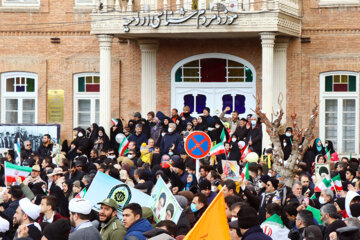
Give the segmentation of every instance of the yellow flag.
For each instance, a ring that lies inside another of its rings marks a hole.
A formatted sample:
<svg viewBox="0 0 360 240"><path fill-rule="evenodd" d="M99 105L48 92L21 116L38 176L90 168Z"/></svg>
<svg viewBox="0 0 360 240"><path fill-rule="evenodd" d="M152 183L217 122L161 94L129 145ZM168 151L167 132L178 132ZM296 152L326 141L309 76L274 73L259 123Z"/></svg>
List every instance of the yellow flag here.
<svg viewBox="0 0 360 240"><path fill-rule="evenodd" d="M184 240L231 240L230 235L229 228L226 215L225 206L225 202L223 193L222 188L221 190L214 199L208 207L202 216L195 225L185 237Z"/></svg>

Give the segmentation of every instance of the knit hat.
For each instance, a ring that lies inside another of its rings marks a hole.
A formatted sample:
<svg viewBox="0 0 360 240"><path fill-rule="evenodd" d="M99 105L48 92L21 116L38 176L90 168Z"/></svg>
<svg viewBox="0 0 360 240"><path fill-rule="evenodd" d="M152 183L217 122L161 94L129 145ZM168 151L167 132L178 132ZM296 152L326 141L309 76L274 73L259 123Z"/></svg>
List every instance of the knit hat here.
<svg viewBox="0 0 360 240"><path fill-rule="evenodd" d="M67 240L69 235L70 229L71 229L69 220L65 219L58 219L58 220L54 222L49 224L45 227L43 231L43 235L48 239L55 240Z"/></svg>
<svg viewBox="0 0 360 240"><path fill-rule="evenodd" d="M261 175L260 179L262 182L266 184L270 179L270 176L266 175L262 176Z"/></svg>
<svg viewBox="0 0 360 240"><path fill-rule="evenodd" d="M138 112L137 111L134 115L134 117L141 118L141 114Z"/></svg>
<svg viewBox="0 0 360 240"><path fill-rule="evenodd" d="M175 195L175 198L181 207L181 208L185 209L188 203L188 201L186 197L179 195Z"/></svg>
<svg viewBox="0 0 360 240"><path fill-rule="evenodd" d="M274 178L271 178L267 181L270 181L275 189L275 191L278 187L279 180L278 180Z"/></svg>
<svg viewBox="0 0 360 240"><path fill-rule="evenodd" d="M179 168L180 169L184 171L185 169L185 165L183 161L180 157L181 156L175 155L171 158L171 159L173 163L173 167Z"/></svg>
<svg viewBox="0 0 360 240"><path fill-rule="evenodd" d="M257 217L257 213L255 209L251 207L247 206L242 206L239 211L238 214L238 222L239 228L246 229L248 229L254 226L260 225L258 223Z"/></svg>
<svg viewBox="0 0 360 240"><path fill-rule="evenodd" d="M241 149L246 145L244 141L239 141L238 143L238 147Z"/></svg>
<svg viewBox="0 0 360 240"><path fill-rule="evenodd" d="M193 193L190 191L181 191L177 194L183 196L186 198L187 198L189 204L190 203L191 203L194 197L194 193Z"/></svg>

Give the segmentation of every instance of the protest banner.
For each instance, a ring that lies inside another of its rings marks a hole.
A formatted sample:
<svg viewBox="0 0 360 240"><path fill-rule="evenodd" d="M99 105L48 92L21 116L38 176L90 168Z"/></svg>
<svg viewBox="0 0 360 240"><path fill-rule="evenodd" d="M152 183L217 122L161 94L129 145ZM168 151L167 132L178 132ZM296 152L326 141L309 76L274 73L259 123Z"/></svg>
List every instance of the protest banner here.
<svg viewBox="0 0 360 240"><path fill-rule="evenodd" d="M84 197L84 199L91 201L94 206L93 209L97 211L101 210L100 209L100 205L96 203L102 202L105 198L111 198L115 200L118 204L118 215L119 219L123 219L122 218L123 207L130 203L138 203L143 207L147 207L151 208L154 204L153 203L153 199L148 195L118 180L99 171L98 171L89 188Z"/></svg>
<svg viewBox="0 0 360 240"><path fill-rule="evenodd" d="M160 175L155 185L152 192L152 196L153 204L151 208L155 217L156 222L158 222L162 220L170 220L174 222L175 223L177 223L183 210L163 180Z"/></svg>
<svg viewBox="0 0 360 240"><path fill-rule="evenodd" d="M226 178L229 179L237 180L239 178L240 174L239 175L240 169L240 168L236 161L226 160L222 160L222 163L223 173Z"/></svg>

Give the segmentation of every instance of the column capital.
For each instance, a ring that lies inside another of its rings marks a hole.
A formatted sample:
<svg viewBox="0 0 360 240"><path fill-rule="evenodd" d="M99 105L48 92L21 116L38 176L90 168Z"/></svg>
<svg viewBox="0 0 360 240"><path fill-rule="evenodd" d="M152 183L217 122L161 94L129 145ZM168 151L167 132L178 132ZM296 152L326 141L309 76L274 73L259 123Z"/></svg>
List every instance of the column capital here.
<svg viewBox="0 0 360 240"><path fill-rule="evenodd" d="M290 38L280 37L280 38L276 38L275 41L275 51L286 51L288 47Z"/></svg>
<svg viewBox="0 0 360 240"><path fill-rule="evenodd" d="M111 49L113 38L115 37L112 35L96 35L98 39L100 48L105 47L110 47Z"/></svg>
<svg viewBox="0 0 360 240"><path fill-rule="evenodd" d="M276 33L274 32L261 32L259 33L261 37L261 43L263 47L274 47Z"/></svg>
<svg viewBox="0 0 360 240"><path fill-rule="evenodd" d="M138 40L139 48L140 46L141 51L156 51L158 50L159 42L158 40L150 39L141 39L143 40Z"/></svg>

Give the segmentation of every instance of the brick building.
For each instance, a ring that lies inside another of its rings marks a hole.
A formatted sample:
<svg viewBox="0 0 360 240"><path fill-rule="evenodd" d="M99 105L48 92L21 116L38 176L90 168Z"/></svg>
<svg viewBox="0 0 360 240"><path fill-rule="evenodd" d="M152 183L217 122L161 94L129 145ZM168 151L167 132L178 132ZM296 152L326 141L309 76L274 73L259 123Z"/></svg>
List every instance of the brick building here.
<svg viewBox="0 0 360 240"><path fill-rule="evenodd" d="M263 109L267 112L279 108L276 104L279 93L284 95L283 105L288 115L295 112L300 116L300 121L305 127L314 102L321 104L317 130L322 140L331 139L340 153L359 152L359 99L360 43L357 39L359 32L356 22L360 14L357 10L358 3L351 0L270 0L266 1L244 0L164 0L160 1L148 0L131 1L107 0L81 0L65 1L43 0L2 0L0 8L0 24L1 123L49 123L47 105L48 90L64 90L64 119L62 123L62 138L71 138L71 131L74 126L87 126L96 121L108 129L111 117L121 117L127 120L138 110L144 114L151 110L159 110L169 114L171 107L181 109L185 104L190 106L194 116L198 115L206 105L211 108L211 114L218 114L228 105L244 114L250 113L255 104L252 95L257 95L261 100Z"/></svg>

